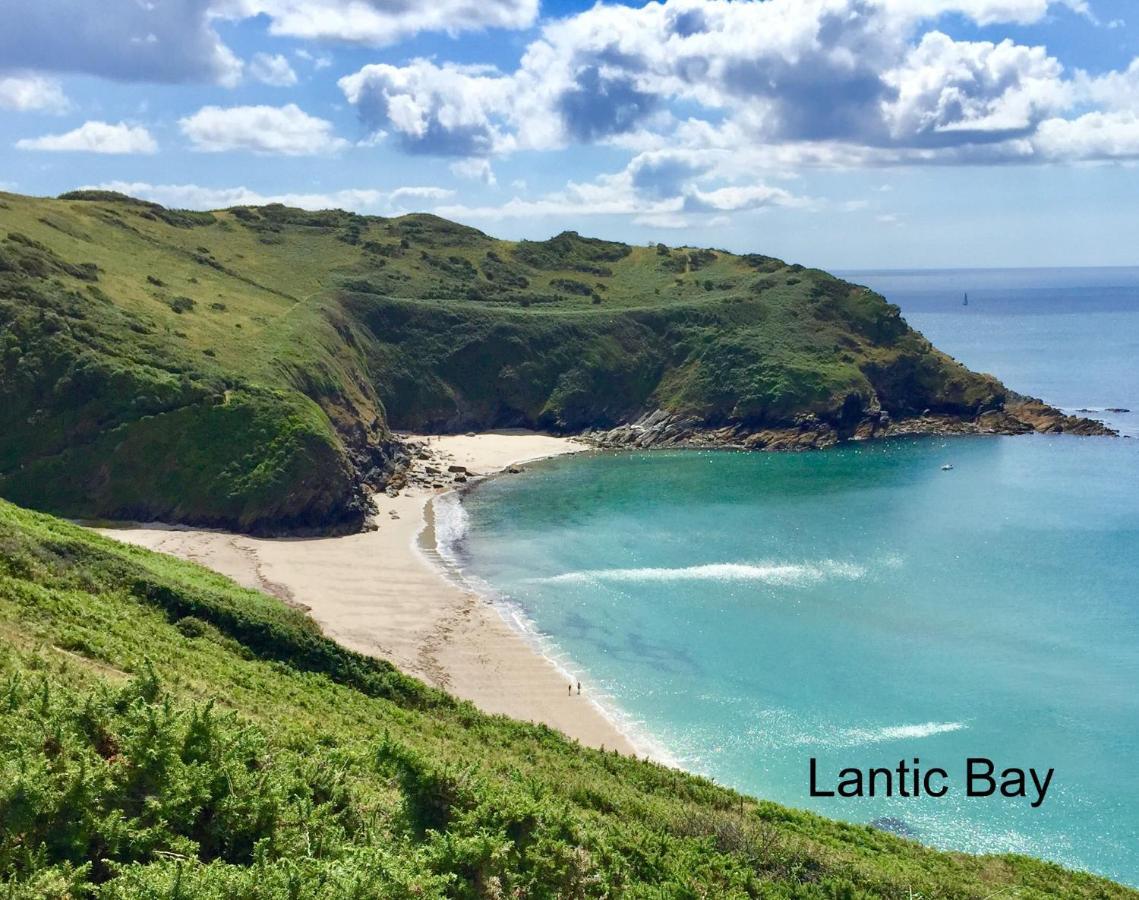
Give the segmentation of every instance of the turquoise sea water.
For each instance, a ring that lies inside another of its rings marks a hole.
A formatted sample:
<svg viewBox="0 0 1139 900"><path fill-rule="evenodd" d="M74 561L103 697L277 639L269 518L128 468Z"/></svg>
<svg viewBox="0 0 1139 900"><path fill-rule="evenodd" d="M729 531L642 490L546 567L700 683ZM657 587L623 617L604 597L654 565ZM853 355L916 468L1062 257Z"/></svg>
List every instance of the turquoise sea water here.
<svg viewBox="0 0 1139 900"><path fill-rule="evenodd" d="M683 766L763 797L860 823L888 816L928 844L969 850L1024 852L1139 883L1139 440L1026 437L927 439L865 444L799 455L690 452L595 454L532 465L526 475L489 481L466 496L462 509L440 507L446 550L585 685L585 691L624 717L637 737ZM970 365L997 372L1014 387L1074 408L1139 407L1139 270L1106 272L860 274L853 277L884 291L934 342ZM900 759L948 769L950 792L945 798L831 799L808 796L808 760L815 757L823 781L845 766L896 766ZM964 764L967 756L990 757L999 767L1056 769L1046 800L1035 810L1026 798L965 798ZM960 308L960 291L969 290L970 307Z"/></svg>

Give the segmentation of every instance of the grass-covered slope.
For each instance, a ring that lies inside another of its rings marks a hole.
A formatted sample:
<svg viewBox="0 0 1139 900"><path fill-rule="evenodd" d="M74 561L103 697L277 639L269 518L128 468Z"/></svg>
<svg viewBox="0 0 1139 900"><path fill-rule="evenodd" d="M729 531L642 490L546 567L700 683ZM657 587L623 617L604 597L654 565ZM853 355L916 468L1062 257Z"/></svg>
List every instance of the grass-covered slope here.
<svg viewBox="0 0 1139 900"><path fill-rule="evenodd" d="M358 467L334 421L341 419L363 434L356 447L382 447L385 436L374 399L341 373L340 343L319 309L250 275L227 270L186 222L148 219L148 208L137 204L69 204L3 196L0 208L0 493L16 501L80 515L171 519L244 528L326 526L358 522L363 510ZM226 236L218 233L212 243L220 249Z"/></svg>
<svg viewBox="0 0 1139 900"><path fill-rule="evenodd" d="M170 520L255 529L354 527L363 517L362 484L381 484L395 452L388 428L464 429L520 424L564 431L611 427L662 410L700 427L766 428L817 420L841 437L884 412L897 420L930 411L969 420L1002 407L1007 393L995 379L970 372L931 347L881 296L823 273L762 256L604 242L566 233L547 241L510 243L429 215L384 219L334 211L310 213L278 206L192 214L101 192L77 192L52 200L0 194L0 495L31 506L74 515Z"/></svg>
<svg viewBox="0 0 1139 900"><path fill-rule="evenodd" d="M323 638L303 614L191 564L105 539L65 522L0 502L0 876L5 897L383 898L482 897L937 897L1104 898L1136 896L1118 885L1017 856L976 857L938 852L867 827L841 824L744 797L692 775L578 746L548 729L487 715Z"/></svg>

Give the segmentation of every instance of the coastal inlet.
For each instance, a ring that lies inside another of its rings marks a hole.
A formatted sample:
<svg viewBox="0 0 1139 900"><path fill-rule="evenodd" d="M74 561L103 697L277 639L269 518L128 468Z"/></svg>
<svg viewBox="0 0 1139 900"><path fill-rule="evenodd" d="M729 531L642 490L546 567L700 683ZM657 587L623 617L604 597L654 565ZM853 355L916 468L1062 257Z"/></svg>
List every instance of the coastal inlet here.
<svg viewBox="0 0 1139 900"><path fill-rule="evenodd" d="M669 451L590 454L531 464L524 476L490 481L467 494L460 556L465 570L543 635L548 648L588 672L634 738L654 740L683 765L763 797L855 822L880 822L935 846L980 852L1024 852L1139 884L1139 813L1129 799L1139 795L1138 618L1133 587L1139 580L1139 505L1128 501L1121 486L1139 484L1139 448L1133 440L1038 437L905 438L800 454ZM962 783L944 797L811 797L808 774L812 757L822 772L889 765L914 756L947 769L971 757L986 757L1005 767L1055 771L1044 803L1002 795L967 797Z"/></svg>

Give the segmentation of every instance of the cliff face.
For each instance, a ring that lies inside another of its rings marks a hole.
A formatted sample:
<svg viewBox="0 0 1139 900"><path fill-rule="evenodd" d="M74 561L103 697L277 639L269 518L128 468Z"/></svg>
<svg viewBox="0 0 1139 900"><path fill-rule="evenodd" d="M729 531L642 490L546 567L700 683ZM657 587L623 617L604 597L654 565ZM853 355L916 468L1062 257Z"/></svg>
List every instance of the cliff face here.
<svg viewBox="0 0 1139 900"><path fill-rule="evenodd" d="M1004 405L1006 391L995 379L971 373L937 352L903 324L887 341L859 340L841 308L825 321L807 304L797 311L793 300L777 310L762 296L744 296L715 303L613 311L607 314L535 315L509 310L464 309L368 298L348 299L375 344L370 364L391 422L395 427L442 430L517 424L571 431L628 423L659 409L707 427L733 423L749 428L789 425L811 415L846 430L884 410L898 416L930 410L967 419ZM851 298L862 301L863 289L846 285Z"/></svg>
<svg viewBox="0 0 1139 900"><path fill-rule="evenodd" d="M0 194L0 494L21 503L71 515L171 520L259 531L354 529L363 522L366 486L381 487L402 453L389 428L447 431L514 425L595 434L602 443L724 444L781 450L911 430L1015 432L1032 429L1101 433L1101 427L1010 396L997 379L969 371L933 348L879 295L826 274L768 257L691 248L637 247L564 233L548 241L510 243L429 215L385 220L337 211L311 213L275 206L192 214L100 192L77 192L54 201Z"/></svg>

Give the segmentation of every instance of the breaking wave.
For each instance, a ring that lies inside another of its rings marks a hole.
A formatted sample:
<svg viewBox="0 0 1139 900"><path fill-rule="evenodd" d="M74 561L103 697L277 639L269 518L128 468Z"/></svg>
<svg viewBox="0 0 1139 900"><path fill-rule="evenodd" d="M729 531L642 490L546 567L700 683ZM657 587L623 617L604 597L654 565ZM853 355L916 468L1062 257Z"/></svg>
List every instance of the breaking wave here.
<svg viewBox="0 0 1139 900"><path fill-rule="evenodd" d="M452 491L434 498L431 505L433 516L435 549L445 562L456 568L462 568L466 555L465 541L469 530L469 517L458 492Z"/></svg>
<svg viewBox="0 0 1139 900"><path fill-rule="evenodd" d="M699 581L734 582L757 582L780 586L807 586L830 580L859 580L867 575L866 567L857 564L830 560L808 563L718 563L675 568L625 568L577 571L533 580L538 583L556 584L561 583L617 582L630 583Z"/></svg>
<svg viewBox="0 0 1139 900"><path fill-rule="evenodd" d="M899 740L919 739L945 733L955 732L969 727L963 722L927 722L920 724L889 726L872 729L847 729L840 733L846 745L853 746Z"/></svg>
<svg viewBox="0 0 1139 900"><path fill-rule="evenodd" d="M866 728L839 728L821 723L795 729L795 733L775 742L787 746L820 746L834 749L855 747L901 740L915 740L958 731L970 727L964 722L939 722L931 721L918 724L909 724Z"/></svg>

